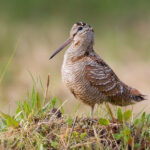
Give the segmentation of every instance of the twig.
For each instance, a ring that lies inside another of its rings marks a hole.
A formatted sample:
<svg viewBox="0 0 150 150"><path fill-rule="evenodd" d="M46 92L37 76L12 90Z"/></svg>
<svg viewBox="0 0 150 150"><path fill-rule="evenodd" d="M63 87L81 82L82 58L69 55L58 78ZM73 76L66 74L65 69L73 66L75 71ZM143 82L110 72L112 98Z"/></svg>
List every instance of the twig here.
<svg viewBox="0 0 150 150"><path fill-rule="evenodd" d="M116 145L117 150L119 150L119 147L117 141L116 141L112 132L112 129L111 132L110 132L114 141Z"/></svg>
<svg viewBox="0 0 150 150"><path fill-rule="evenodd" d="M97 133L95 127L93 126L94 135L96 139L99 146L100 148L101 146L100 140L101 142L100 138L99 138Z"/></svg>
<svg viewBox="0 0 150 150"><path fill-rule="evenodd" d="M113 122L115 122L115 119L111 109L108 103L104 104L106 105L107 110L111 117Z"/></svg>
<svg viewBox="0 0 150 150"><path fill-rule="evenodd" d="M50 78L50 74L48 74L47 83L45 92L44 97L44 104L45 104L47 97L49 86Z"/></svg>
<svg viewBox="0 0 150 150"><path fill-rule="evenodd" d="M68 149L70 140L72 135L72 133L74 129L77 118L77 115L74 120L70 134L68 140L66 150Z"/></svg>

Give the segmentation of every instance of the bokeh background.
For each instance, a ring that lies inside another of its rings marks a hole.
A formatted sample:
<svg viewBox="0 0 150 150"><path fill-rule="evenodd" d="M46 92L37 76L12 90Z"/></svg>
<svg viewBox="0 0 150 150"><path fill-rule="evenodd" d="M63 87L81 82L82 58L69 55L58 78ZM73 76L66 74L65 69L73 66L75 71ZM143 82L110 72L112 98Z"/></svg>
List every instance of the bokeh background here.
<svg viewBox="0 0 150 150"><path fill-rule="evenodd" d="M150 91L150 1L146 0L125 0L127 1L111 0L50 0L1 0L0 3L0 77L14 52L15 49L15 53L4 77L0 84L0 110L6 112L14 110L17 100L25 100L26 92L31 90L34 83L31 76L31 73L37 82L41 79L45 87L48 73L50 73L50 82L49 97L53 97L56 96L63 101L67 99L69 100L66 105L66 112L71 112L73 105L77 104L74 98L64 86L61 81L61 75L60 70L63 59L63 55L65 50L57 55L53 60L49 61L49 56L68 38L70 29L73 24L79 21L85 22L89 24L94 28L95 34L95 44L94 48L97 52L113 69L120 78L121 79L128 84L139 89L143 93L147 95L147 99L149 99ZM146 112L150 110L150 100L134 105L133 109L135 113L141 111L143 108ZM88 106L82 105L80 107L80 111L84 112L85 110L89 110ZM40 90L40 85L37 85L39 89Z"/></svg>

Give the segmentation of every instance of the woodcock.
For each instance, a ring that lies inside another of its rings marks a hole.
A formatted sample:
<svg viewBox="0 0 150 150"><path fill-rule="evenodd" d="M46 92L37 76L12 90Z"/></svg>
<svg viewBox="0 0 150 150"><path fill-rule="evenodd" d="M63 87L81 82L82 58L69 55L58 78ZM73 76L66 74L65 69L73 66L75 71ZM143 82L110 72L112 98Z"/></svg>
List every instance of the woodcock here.
<svg viewBox="0 0 150 150"><path fill-rule="evenodd" d="M94 32L93 28L89 25L85 23L81 22L76 22L73 26L70 32L70 38L58 49L56 51L50 58L52 58L59 52L69 44L71 43L71 46L67 50L64 56L64 59L62 67L62 80L70 90L77 100L78 99L82 101L82 102L91 106L91 115L93 115L94 108L95 104L99 104L105 102L109 102L115 105L124 106L136 103L141 101L145 99L143 94L141 94L138 90L127 85L120 80L114 72L94 50L93 48L94 40Z"/></svg>

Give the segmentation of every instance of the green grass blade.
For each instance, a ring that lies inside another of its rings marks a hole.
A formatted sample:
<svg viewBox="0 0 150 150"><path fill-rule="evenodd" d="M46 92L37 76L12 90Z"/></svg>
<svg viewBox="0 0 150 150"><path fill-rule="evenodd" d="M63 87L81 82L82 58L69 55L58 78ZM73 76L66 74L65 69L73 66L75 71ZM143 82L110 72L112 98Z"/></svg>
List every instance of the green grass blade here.
<svg viewBox="0 0 150 150"><path fill-rule="evenodd" d="M19 122L17 121L11 116L2 112L0 112L0 117L5 119L7 123L8 126L11 127L15 128L19 127Z"/></svg>
<svg viewBox="0 0 150 150"><path fill-rule="evenodd" d="M34 87L36 87L36 81L32 73L30 73L32 72L28 70L28 72L33 82Z"/></svg>
<svg viewBox="0 0 150 150"><path fill-rule="evenodd" d="M15 54L17 49L17 45L16 47L13 51L7 63L2 72L0 76L0 83L1 83L10 65Z"/></svg>
<svg viewBox="0 0 150 150"><path fill-rule="evenodd" d="M39 75L39 79L42 90L44 96L45 89L44 91L44 88L43 83L40 76Z"/></svg>

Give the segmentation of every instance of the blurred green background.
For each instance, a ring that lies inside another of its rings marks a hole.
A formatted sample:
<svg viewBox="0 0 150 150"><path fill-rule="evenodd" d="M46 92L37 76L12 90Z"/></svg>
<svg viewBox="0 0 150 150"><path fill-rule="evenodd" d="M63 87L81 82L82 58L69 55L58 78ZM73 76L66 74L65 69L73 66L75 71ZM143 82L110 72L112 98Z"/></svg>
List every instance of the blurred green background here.
<svg viewBox="0 0 150 150"><path fill-rule="evenodd" d="M52 52L56 49L68 38L70 29L73 24L79 21L85 22L89 24L94 28L95 34L95 45L94 47L98 54L102 56L109 65L113 68L116 73L123 81L132 86L137 88L145 94L150 95L150 18L150 1L146 0L128 0L124 1L114 0L64 0L66 1L58 0L5 0L1 0L0 3L0 75L1 75L12 54L14 49L16 49L15 55L0 85L0 110L7 111L9 107L14 108L17 100L24 99L27 91L31 89L33 82L30 73L34 76L36 80L42 80L44 85L46 84L47 74L50 72L51 80L49 96L52 97L56 95L62 100L71 99L68 106L72 103L76 103L73 99L74 99L66 89L61 82L61 76L60 71L63 58L63 52L56 56L53 60L49 61L48 59ZM146 109L149 110L148 105L149 101L144 102L134 106L135 110L143 105L143 107L147 106Z"/></svg>

